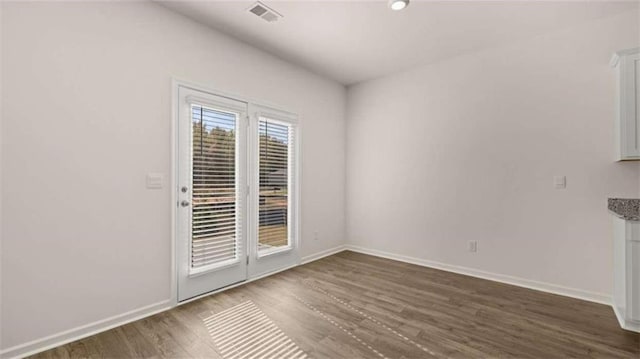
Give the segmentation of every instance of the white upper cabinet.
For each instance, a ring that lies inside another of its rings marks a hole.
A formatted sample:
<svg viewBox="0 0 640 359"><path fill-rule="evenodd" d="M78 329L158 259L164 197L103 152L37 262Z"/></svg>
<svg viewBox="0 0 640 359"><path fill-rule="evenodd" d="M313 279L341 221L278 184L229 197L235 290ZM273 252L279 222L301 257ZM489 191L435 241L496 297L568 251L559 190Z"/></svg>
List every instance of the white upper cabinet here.
<svg viewBox="0 0 640 359"><path fill-rule="evenodd" d="M614 54L611 60L611 66L615 68L617 73L616 116L616 127L615 131L616 139L616 160L640 160L640 48L635 48L621 51Z"/></svg>

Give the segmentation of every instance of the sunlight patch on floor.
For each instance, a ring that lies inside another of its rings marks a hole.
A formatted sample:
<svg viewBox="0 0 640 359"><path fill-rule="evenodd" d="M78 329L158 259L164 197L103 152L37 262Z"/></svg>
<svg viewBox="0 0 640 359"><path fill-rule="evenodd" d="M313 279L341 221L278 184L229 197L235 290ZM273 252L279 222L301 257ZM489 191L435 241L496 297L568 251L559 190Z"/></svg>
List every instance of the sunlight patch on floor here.
<svg viewBox="0 0 640 359"><path fill-rule="evenodd" d="M203 319L216 346L220 353L225 359L240 358L280 358L303 359L308 356L285 334L251 301L247 301Z"/></svg>

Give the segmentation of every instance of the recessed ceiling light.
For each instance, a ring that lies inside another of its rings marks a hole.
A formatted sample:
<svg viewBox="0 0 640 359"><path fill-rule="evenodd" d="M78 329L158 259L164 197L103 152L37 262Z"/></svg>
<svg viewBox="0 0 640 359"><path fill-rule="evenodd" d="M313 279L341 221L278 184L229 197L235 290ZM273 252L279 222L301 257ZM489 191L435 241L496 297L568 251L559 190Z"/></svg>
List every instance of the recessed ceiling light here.
<svg viewBox="0 0 640 359"><path fill-rule="evenodd" d="M391 9L396 11L401 10L408 6L409 2L409 0L389 0L388 5Z"/></svg>

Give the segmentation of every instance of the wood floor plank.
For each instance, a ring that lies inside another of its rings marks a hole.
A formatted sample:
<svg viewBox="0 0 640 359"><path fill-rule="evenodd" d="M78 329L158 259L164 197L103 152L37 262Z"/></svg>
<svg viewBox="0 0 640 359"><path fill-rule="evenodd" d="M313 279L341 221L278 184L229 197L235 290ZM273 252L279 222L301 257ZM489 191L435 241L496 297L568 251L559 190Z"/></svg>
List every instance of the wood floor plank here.
<svg viewBox="0 0 640 359"><path fill-rule="evenodd" d="M190 356L184 348L182 348L174 338L183 335L177 330L167 330L167 328L162 322L164 313L160 313L150 317L142 319L134 323L136 328L154 347L162 358L186 358Z"/></svg>
<svg viewBox="0 0 640 359"><path fill-rule="evenodd" d="M603 305L376 257L346 251L293 269L183 305L166 312L38 354L35 358L154 358L223 358L204 321L215 314L250 301L290 340L309 357L318 358L632 358L640 359L640 334L620 329L611 308Z"/></svg>
<svg viewBox="0 0 640 359"><path fill-rule="evenodd" d="M130 357L139 358L155 358L160 357L159 353L149 340L146 339L138 330L134 324L127 324L115 329L118 336L123 344L127 345L131 354Z"/></svg>

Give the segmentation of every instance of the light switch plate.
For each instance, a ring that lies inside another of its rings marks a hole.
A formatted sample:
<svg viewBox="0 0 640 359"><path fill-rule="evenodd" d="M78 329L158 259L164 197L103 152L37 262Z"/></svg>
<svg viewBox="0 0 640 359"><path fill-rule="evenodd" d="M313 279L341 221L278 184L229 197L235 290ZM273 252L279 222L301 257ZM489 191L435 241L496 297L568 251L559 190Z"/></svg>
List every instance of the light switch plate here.
<svg viewBox="0 0 640 359"><path fill-rule="evenodd" d="M554 188L557 189L565 189L566 187L566 176L554 176Z"/></svg>
<svg viewBox="0 0 640 359"><path fill-rule="evenodd" d="M149 189L162 189L163 187L164 178L163 174L159 173L148 173L146 177L146 188Z"/></svg>

